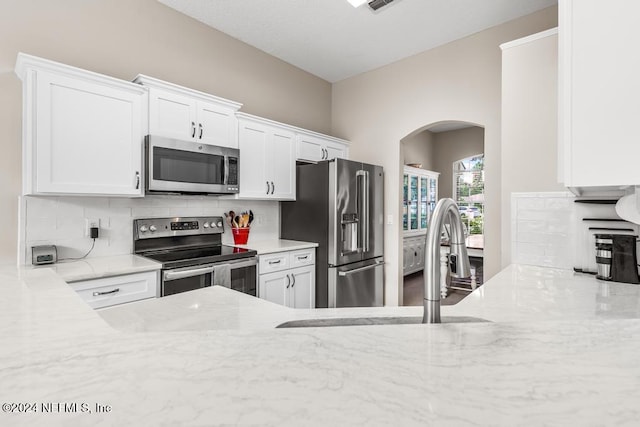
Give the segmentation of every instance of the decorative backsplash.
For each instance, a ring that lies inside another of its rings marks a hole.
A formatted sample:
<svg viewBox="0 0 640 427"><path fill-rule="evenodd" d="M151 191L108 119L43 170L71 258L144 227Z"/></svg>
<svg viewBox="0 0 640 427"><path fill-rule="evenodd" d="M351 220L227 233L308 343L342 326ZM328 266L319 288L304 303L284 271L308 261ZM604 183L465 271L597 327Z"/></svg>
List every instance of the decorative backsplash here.
<svg viewBox="0 0 640 427"><path fill-rule="evenodd" d="M633 234L640 234L639 226L621 219L615 211L615 199L599 198L577 198L569 192L553 192L549 193L513 193L511 200L511 262L515 263L559 268L596 273L594 234L598 233Z"/></svg>
<svg viewBox="0 0 640 427"><path fill-rule="evenodd" d="M223 216L223 212L233 210L237 212L252 210L256 216L252 224L249 242L262 240L279 238L279 204L274 201L251 201L229 200L208 196L147 196L143 198L71 197L44 197L26 196L21 198L20 230L19 239L21 258L20 263L31 264L31 246L54 244L58 247L58 258L81 257L91 248L92 240L85 236L85 219L100 219L100 236L95 243L95 247L88 257L119 255L132 253L132 241L133 219L141 218L181 216ZM231 233L225 222L225 231L222 237L223 243L232 244L233 240Z"/></svg>
<svg viewBox="0 0 640 427"><path fill-rule="evenodd" d="M546 192L544 193L512 193L511 202L511 262L522 264L569 269L573 268L575 262L574 255L576 244L576 221L575 198L570 192Z"/></svg>

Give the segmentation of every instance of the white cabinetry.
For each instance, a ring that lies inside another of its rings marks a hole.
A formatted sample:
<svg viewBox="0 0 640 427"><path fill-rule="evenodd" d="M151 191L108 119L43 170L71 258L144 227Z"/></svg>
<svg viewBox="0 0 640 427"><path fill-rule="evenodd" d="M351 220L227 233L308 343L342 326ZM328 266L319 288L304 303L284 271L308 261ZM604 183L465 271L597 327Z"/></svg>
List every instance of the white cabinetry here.
<svg viewBox="0 0 640 427"><path fill-rule="evenodd" d="M295 200L296 187L295 172L295 135L292 129L286 125L238 112L239 124L240 173L240 192L236 197L242 199L260 199Z"/></svg>
<svg viewBox="0 0 640 427"><path fill-rule="evenodd" d="M298 161L316 162L324 160L330 160L336 158L348 158L349 145L347 141L320 134L308 132L299 132L296 136L296 157Z"/></svg>
<svg viewBox="0 0 640 427"><path fill-rule="evenodd" d="M259 285L258 296L269 301L292 308L315 308L315 248L263 255L259 255Z"/></svg>
<svg viewBox="0 0 640 427"><path fill-rule="evenodd" d="M407 275L424 269L425 235L420 236L403 238L403 275Z"/></svg>
<svg viewBox="0 0 640 427"><path fill-rule="evenodd" d="M151 298L159 296L158 288L159 280L159 272L156 271L140 273L89 280L70 283L70 285L78 294L82 299L95 309Z"/></svg>
<svg viewBox="0 0 640 427"><path fill-rule="evenodd" d="M234 148L238 148L236 111L240 108L241 104L218 97L163 81L144 75L138 75L134 81L149 88L149 134L184 140L198 141L206 144Z"/></svg>
<svg viewBox="0 0 640 427"><path fill-rule="evenodd" d="M411 235L424 234L428 226L428 221L438 199L438 181L439 173L413 167L405 166L403 178L403 233L405 237Z"/></svg>
<svg viewBox="0 0 640 427"><path fill-rule="evenodd" d="M640 170L638 163L640 148L636 126L640 113L640 52L636 46L640 33L637 17L640 13L640 2L624 0L596 1L572 0L559 0L559 174L561 182L578 194L592 186L601 189L614 189L620 186L640 184Z"/></svg>
<svg viewBox="0 0 640 427"><path fill-rule="evenodd" d="M143 139L146 129L145 100L147 91L139 85L20 53L17 60L16 72L23 81L23 193L43 195L52 194L142 196L143 191L141 172Z"/></svg>

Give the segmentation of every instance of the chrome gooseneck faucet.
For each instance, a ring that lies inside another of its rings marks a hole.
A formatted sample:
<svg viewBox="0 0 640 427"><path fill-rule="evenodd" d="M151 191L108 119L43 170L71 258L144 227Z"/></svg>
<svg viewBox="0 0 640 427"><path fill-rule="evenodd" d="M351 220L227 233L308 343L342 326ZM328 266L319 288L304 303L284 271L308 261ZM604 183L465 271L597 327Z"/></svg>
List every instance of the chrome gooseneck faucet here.
<svg viewBox="0 0 640 427"><path fill-rule="evenodd" d="M465 278L470 276L470 265L465 240L464 228L457 204L450 197L439 200L433 212L426 236L424 271L424 308L423 323L441 323L440 308L440 298L441 294L440 285L441 276L440 269L440 234L442 226L448 217L451 226L449 268L453 277Z"/></svg>

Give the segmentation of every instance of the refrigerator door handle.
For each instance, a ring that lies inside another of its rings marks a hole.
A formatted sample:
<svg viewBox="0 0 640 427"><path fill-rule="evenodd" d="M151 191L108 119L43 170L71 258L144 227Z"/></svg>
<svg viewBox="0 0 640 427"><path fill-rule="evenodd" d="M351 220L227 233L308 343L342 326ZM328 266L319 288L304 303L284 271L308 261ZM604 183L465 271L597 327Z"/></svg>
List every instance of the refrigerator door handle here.
<svg viewBox="0 0 640 427"><path fill-rule="evenodd" d="M359 170L356 177L360 177L360 187L358 190L358 201L361 211L359 214L359 237L361 236L361 248L363 252L369 252L369 232L370 210L369 192L370 188L369 176L369 172L364 170Z"/></svg>
<svg viewBox="0 0 640 427"><path fill-rule="evenodd" d="M375 268L376 267L381 266L385 264L384 261L380 261L382 262L377 262L374 264L358 268L351 270L338 272L339 277L345 277L349 275L357 273L363 271Z"/></svg>

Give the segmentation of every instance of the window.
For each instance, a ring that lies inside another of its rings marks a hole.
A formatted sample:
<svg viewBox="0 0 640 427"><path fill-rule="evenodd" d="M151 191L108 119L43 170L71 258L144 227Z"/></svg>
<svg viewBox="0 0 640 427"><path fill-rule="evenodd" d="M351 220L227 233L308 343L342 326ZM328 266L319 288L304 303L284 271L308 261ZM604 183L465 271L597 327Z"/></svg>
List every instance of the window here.
<svg viewBox="0 0 640 427"><path fill-rule="evenodd" d="M457 161L453 163L453 177L454 199L458 205L463 222L465 223L470 235L483 235L484 209L484 155L480 154Z"/></svg>

